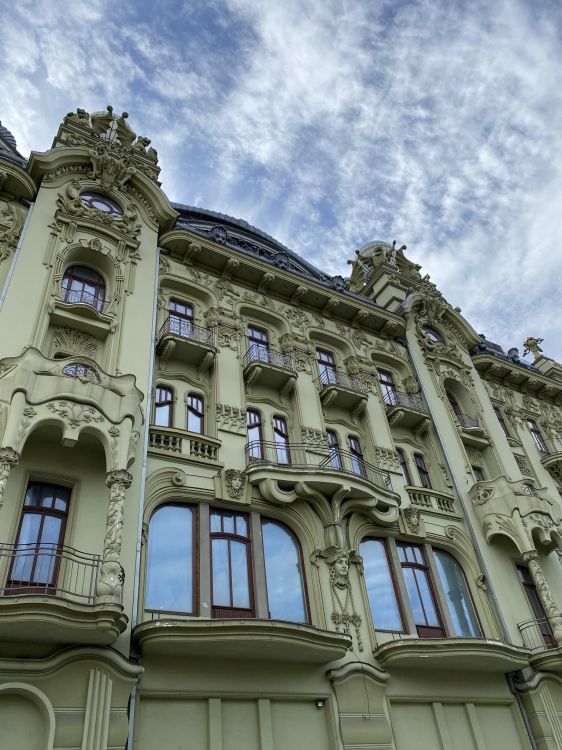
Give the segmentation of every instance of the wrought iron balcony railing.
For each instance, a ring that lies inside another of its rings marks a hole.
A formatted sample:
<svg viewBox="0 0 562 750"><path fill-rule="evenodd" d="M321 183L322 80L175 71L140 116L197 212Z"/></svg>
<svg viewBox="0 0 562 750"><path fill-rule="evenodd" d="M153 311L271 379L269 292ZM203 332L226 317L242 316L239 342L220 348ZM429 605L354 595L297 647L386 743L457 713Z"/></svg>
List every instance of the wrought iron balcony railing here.
<svg viewBox="0 0 562 750"><path fill-rule="evenodd" d="M5 563L7 568L5 584L0 590L0 597L18 596L49 596L58 597L80 603L91 604L95 603L96 587L102 561L100 555L85 553L70 547L53 544L22 544L18 545L0 544L0 563ZM122 578L124 581L124 572L121 567Z"/></svg>
<svg viewBox="0 0 562 750"><path fill-rule="evenodd" d="M456 413L456 416L462 427L469 429L476 429L480 428L480 424L478 419L474 418L462 413Z"/></svg>
<svg viewBox="0 0 562 750"><path fill-rule="evenodd" d="M254 441L246 444L245 448L247 467L254 467L260 465L271 465L293 469L307 469L321 473L326 471L339 472L360 477L381 488L388 490L392 490L390 475L385 471L369 463L362 458L346 450L334 448L314 447L308 444L296 443L287 443L268 441Z"/></svg>
<svg viewBox="0 0 562 750"><path fill-rule="evenodd" d="M171 315L167 317L159 332L159 341L166 335L176 336L183 339L196 341L209 346L213 346L214 340L213 330L197 325L188 319Z"/></svg>
<svg viewBox="0 0 562 750"><path fill-rule="evenodd" d="M543 618L533 619L519 623L518 628L520 632L526 648L533 652L543 651L549 649L557 648L557 644L548 618Z"/></svg>
<svg viewBox="0 0 562 750"><path fill-rule="evenodd" d="M347 373L333 369L323 369L316 380L317 386L321 392L327 388L332 387L337 387L365 395L365 387L360 379Z"/></svg>
<svg viewBox="0 0 562 750"><path fill-rule="evenodd" d="M292 359L290 355L268 348L260 346L250 346L243 359L243 366L244 368L253 363L261 363L289 371L293 371L294 367Z"/></svg>
<svg viewBox="0 0 562 750"><path fill-rule="evenodd" d="M393 392L389 390L383 393L383 400L388 410L396 406L400 406L409 409L425 414L428 414L428 409L422 397L394 390Z"/></svg>
<svg viewBox="0 0 562 750"><path fill-rule="evenodd" d="M100 313L105 312L109 303L103 298L96 294L83 290L64 289L62 295L62 299L65 303L74 304L85 304L96 309Z"/></svg>

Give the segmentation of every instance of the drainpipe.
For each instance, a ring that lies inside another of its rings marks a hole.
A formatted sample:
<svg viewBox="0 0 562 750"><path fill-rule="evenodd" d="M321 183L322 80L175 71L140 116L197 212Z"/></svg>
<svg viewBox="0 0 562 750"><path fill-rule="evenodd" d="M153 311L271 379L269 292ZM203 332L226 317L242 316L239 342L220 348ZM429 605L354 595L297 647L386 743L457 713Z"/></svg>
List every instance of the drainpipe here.
<svg viewBox="0 0 562 750"><path fill-rule="evenodd" d="M0 312L4 303L7 293L15 268L28 227L31 216L35 203L25 201L29 208L19 240L5 281L0 297Z"/></svg>
<svg viewBox="0 0 562 750"><path fill-rule="evenodd" d="M135 561L133 599L131 621L131 637L138 620L138 609L140 582L140 571L142 544L142 532L144 509L145 490L148 460L149 433L152 401L152 389L156 340L157 304L158 296L160 248L158 248L155 257L155 266L152 319L152 333L147 380L148 384L145 411L145 422L143 455L141 469ZM129 718L128 727L127 750L132 750L133 744L134 725L137 691L137 683L132 690L129 705ZM130 650L130 658L139 658Z"/></svg>

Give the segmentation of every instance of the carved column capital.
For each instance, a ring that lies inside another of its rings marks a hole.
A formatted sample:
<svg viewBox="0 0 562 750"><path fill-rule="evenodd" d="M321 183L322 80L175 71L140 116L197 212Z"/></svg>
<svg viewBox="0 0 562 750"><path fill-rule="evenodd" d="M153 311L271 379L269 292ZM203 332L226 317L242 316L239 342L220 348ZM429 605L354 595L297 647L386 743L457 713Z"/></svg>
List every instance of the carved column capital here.
<svg viewBox="0 0 562 750"><path fill-rule="evenodd" d="M107 487L112 488L114 484L120 485L124 487L124 489L128 489L132 482L133 476L127 471L122 469L120 470L114 470L107 473L106 478L106 483Z"/></svg>
<svg viewBox="0 0 562 750"><path fill-rule="evenodd" d="M528 564L533 563L539 564L539 558L538 554L535 550L531 550L523 553L522 557L524 562Z"/></svg>
<svg viewBox="0 0 562 750"><path fill-rule="evenodd" d="M0 448L0 510L3 506L4 494L6 485L11 470L13 466L17 465L21 456L17 451L10 447Z"/></svg>

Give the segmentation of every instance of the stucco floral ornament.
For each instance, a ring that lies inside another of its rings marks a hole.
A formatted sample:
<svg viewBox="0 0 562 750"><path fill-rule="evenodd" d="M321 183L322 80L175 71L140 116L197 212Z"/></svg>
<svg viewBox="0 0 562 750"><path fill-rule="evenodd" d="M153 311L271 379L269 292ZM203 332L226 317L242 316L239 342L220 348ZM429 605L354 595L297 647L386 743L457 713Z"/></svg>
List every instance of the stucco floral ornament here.
<svg viewBox="0 0 562 750"><path fill-rule="evenodd" d="M337 631L351 636L355 634L359 651L363 651L363 647L360 630L362 619L355 608L351 583L349 575L350 563L362 565L361 557L357 555L355 551L336 547L331 547L323 551L316 550L312 557L314 561L321 556L329 567L330 584L333 609L331 619Z"/></svg>

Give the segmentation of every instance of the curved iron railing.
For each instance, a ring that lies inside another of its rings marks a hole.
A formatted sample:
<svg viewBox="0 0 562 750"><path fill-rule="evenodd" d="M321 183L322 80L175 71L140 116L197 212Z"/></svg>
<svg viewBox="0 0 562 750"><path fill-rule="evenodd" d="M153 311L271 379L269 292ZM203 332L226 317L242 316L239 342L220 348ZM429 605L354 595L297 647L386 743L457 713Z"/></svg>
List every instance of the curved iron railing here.
<svg viewBox="0 0 562 750"><path fill-rule="evenodd" d="M214 340L213 330L195 324L188 319L172 315L167 317L159 332L159 340L166 335L171 335L190 340L194 340L212 347Z"/></svg>
<svg viewBox="0 0 562 750"><path fill-rule="evenodd" d="M296 469L306 469L321 472L326 471L339 472L360 477L381 488L388 490L392 489L390 475L385 471L369 463L362 458L346 450L299 443L288 443L269 441L253 441L246 444L245 449L247 466L265 465L284 466Z"/></svg>
<svg viewBox="0 0 562 750"><path fill-rule="evenodd" d="M82 603L94 604L96 595L96 586L102 562L100 555L85 553L70 547L53 544L0 544L0 562L7 561L7 573L4 586L0 590L0 596L54 596ZM121 567L122 577L124 581L124 572Z"/></svg>
<svg viewBox="0 0 562 750"><path fill-rule="evenodd" d="M458 413L456 416L460 423L464 428L471 429L475 429L480 428L480 424L478 419L474 418L462 413Z"/></svg>
<svg viewBox="0 0 562 750"><path fill-rule="evenodd" d="M525 647L532 651L540 651L550 649L557 648L557 644L548 618L544 617L525 621L518 624L518 628L521 634Z"/></svg>
<svg viewBox="0 0 562 750"><path fill-rule="evenodd" d="M402 406L406 408L426 414L428 414L428 410L424 400L419 396L395 390L393 391L389 390L383 393L383 400L388 409L397 406Z"/></svg>
<svg viewBox="0 0 562 750"><path fill-rule="evenodd" d="M85 304L96 309L98 312L103 313L107 308L109 302L100 296L84 290L63 289L62 298L63 302L71 304Z"/></svg>
<svg viewBox="0 0 562 750"><path fill-rule="evenodd" d="M365 395L365 387L360 379L343 371L328 369L326 368L320 372L320 374L316 379L316 384L320 391L333 386L339 387Z"/></svg>
<svg viewBox="0 0 562 750"><path fill-rule="evenodd" d="M248 350L244 356L243 363L244 368L250 364L256 362L264 363L272 366L291 371L294 370L293 362L290 355L263 346L253 345Z"/></svg>

